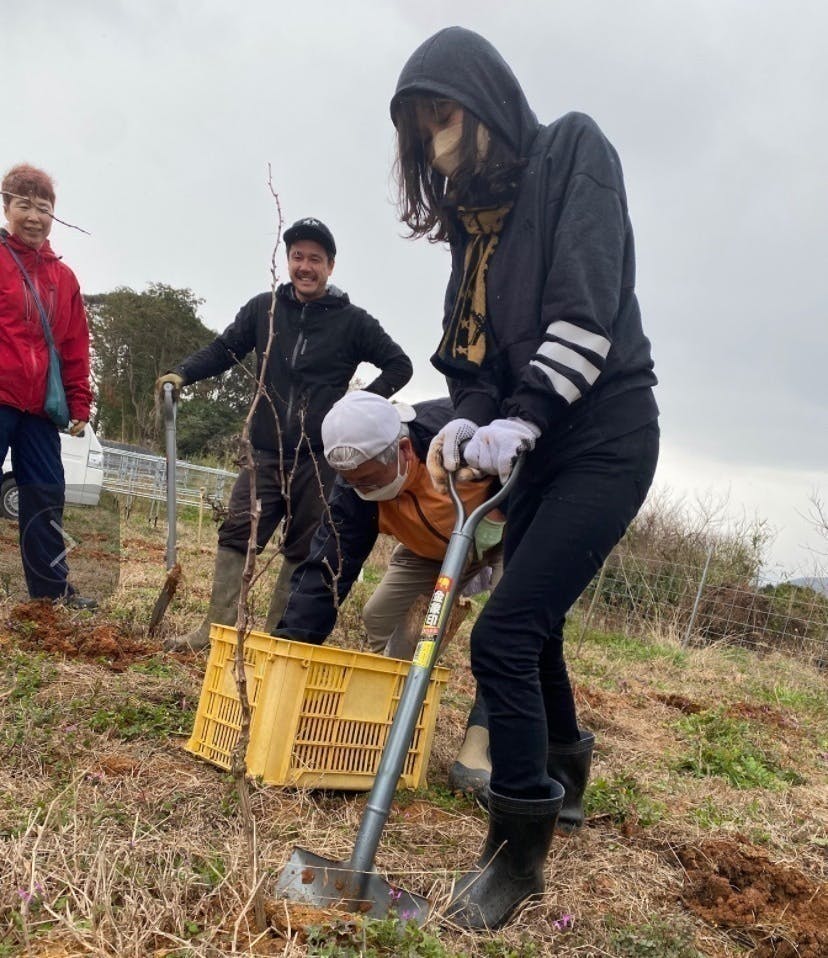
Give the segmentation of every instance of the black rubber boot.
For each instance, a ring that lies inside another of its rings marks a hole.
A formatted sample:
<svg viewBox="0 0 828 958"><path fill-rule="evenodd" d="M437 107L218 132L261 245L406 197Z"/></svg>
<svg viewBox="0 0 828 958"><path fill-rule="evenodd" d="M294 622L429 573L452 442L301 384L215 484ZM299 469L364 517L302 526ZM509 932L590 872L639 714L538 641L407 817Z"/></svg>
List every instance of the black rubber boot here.
<svg viewBox="0 0 828 958"><path fill-rule="evenodd" d="M549 775L563 786L565 794L563 803L556 827L556 835L569 836L583 825L584 819L583 797L589 777L595 738L591 731L580 729L580 741L567 745L550 744L548 748L547 770Z"/></svg>
<svg viewBox="0 0 828 958"><path fill-rule="evenodd" d="M539 896L545 890L544 866L552 842L556 820L563 800L563 788L555 784L555 795L552 799L530 800L510 798L488 790L489 832L476 871L464 874L456 884L453 898L444 915L455 925L472 930L495 929L506 923L518 907L528 899Z"/></svg>

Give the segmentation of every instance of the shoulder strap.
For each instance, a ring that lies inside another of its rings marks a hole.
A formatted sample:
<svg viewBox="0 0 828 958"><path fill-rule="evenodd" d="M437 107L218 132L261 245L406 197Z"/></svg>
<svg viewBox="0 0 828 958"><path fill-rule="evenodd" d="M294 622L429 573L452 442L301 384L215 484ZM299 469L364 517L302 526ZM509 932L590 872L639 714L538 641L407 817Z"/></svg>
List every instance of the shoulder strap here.
<svg viewBox="0 0 828 958"><path fill-rule="evenodd" d="M54 349L54 342L51 329L46 312L36 288L33 283L26 269L13 249L8 245L7 240L8 232L4 229L0 231L0 242L6 249L18 267L33 297L39 312L45 338L50 349Z"/></svg>

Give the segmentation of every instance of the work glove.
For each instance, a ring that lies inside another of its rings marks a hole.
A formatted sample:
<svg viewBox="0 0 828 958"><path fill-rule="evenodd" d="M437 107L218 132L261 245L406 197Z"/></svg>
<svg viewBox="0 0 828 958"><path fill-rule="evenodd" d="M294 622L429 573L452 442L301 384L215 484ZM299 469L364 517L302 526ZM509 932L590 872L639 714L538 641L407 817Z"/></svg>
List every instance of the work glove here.
<svg viewBox="0 0 828 958"><path fill-rule="evenodd" d="M177 400L180 389L186 384L184 377L177 373L171 372L158 377L155 384L155 389L159 399L163 399L163 388L166 383L170 383L173 387L173 398Z"/></svg>
<svg viewBox="0 0 828 958"><path fill-rule="evenodd" d="M519 455L532 450L536 440L540 435L540 429L532 423L519 418L496 419L476 431L465 449L465 459L468 464L484 473L499 476L501 483L506 482Z"/></svg>
<svg viewBox="0 0 828 958"><path fill-rule="evenodd" d="M88 425L87 421L77 420L71 420L67 430L68 434L75 437L83 436L87 425Z"/></svg>
<svg viewBox="0 0 828 958"><path fill-rule="evenodd" d="M461 463L461 445L471 439L478 429L477 425L468 419L455 419L446 424L431 441L427 456L426 465L434 488L442 493L448 493L448 472L457 472Z"/></svg>
<svg viewBox="0 0 828 958"><path fill-rule="evenodd" d="M482 560L484 555L502 542L505 528L505 518L499 510L493 510L490 514L483 517L476 528L474 535L475 552L478 560ZM495 518L496 515L503 518Z"/></svg>

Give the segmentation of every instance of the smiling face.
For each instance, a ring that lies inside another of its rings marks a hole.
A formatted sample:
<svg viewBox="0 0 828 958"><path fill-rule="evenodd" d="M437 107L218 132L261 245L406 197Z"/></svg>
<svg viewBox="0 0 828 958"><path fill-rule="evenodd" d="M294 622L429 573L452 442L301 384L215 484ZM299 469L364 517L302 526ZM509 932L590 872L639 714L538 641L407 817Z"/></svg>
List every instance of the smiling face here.
<svg viewBox="0 0 828 958"><path fill-rule="evenodd" d="M26 245L34 249L39 249L48 237L52 228L53 218L53 206L50 201L39 197L21 197L15 196L10 198L8 204L4 206L4 212L9 228L9 232Z"/></svg>
<svg viewBox="0 0 828 958"><path fill-rule="evenodd" d="M297 298L303 302L313 301L325 295L329 279L334 267L334 261L320 244L312 240L298 240L291 245L288 251L288 271Z"/></svg>

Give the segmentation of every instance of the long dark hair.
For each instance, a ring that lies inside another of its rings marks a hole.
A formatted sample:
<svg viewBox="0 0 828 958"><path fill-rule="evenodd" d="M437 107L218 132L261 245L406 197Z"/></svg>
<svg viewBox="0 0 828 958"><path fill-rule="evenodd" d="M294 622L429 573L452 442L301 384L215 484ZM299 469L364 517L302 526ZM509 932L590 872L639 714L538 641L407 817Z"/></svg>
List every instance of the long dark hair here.
<svg viewBox="0 0 828 958"><path fill-rule="evenodd" d="M437 98L426 95L404 96L398 104L394 116L397 135L397 153L395 165L400 220L408 226L412 237L427 236L431 242L452 241L458 234L460 228L456 213L456 206L486 206L499 204L514 195L525 163L504 140L489 129L489 144L485 156L481 160L477 146L480 121L469 109L463 108L463 125L460 146L460 163L450 181L430 166L418 122L418 106Z"/></svg>

